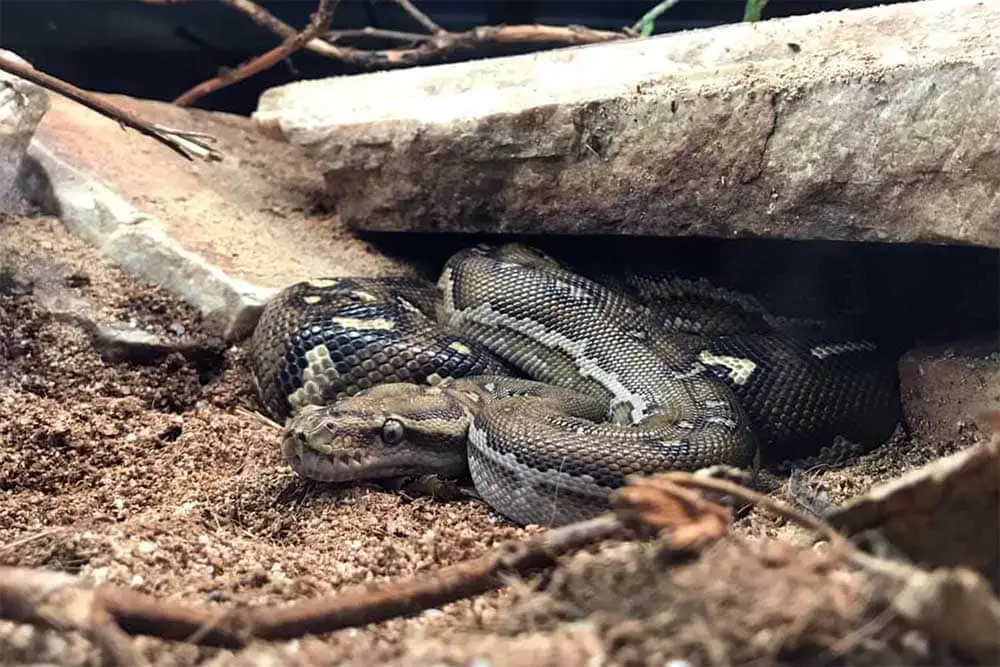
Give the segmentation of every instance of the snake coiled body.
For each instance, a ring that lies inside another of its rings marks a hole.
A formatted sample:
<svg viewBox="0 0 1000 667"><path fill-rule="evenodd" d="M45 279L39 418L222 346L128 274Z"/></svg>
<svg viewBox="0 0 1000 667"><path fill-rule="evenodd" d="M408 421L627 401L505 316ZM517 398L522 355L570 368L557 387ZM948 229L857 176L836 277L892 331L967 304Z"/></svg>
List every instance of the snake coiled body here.
<svg viewBox="0 0 1000 667"><path fill-rule="evenodd" d="M788 328L750 298L697 283L648 279L632 275L595 280L572 271L538 251L518 245L464 249L446 263L435 290L403 280L338 279L293 285L267 306L252 340L251 357L262 401L273 416L287 418L283 448L293 468L309 478L344 481L422 473L459 474L467 467L477 491L488 504L518 523L560 524L590 516L606 507L608 494L631 474L675 469L694 470L719 463L747 468L759 459L771 464L870 448L888 439L900 419L894 366L867 343L804 328Z"/></svg>

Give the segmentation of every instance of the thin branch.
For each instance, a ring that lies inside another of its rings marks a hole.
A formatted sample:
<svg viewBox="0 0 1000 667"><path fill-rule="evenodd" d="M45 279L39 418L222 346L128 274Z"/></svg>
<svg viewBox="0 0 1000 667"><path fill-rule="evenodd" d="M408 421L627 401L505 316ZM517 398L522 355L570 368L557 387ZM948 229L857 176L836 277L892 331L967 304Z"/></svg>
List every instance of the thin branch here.
<svg viewBox="0 0 1000 667"><path fill-rule="evenodd" d="M295 28L285 23L251 0L218 0L223 3L246 14L249 18L262 27L269 30L280 37L286 40L297 36L298 32ZM318 54L337 59L335 49L331 49L331 45L321 39L315 38L307 41L302 47Z"/></svg>
<svg viewBox="0 0 1000 667"><path fill-rule="evenodd" d="M436 573L415 578L409 581L354 595L342 594L333 599L307 602L273 611L258 625L256 636L269 639L287 639L299 636L304 632L312 634L383 621L392 618L412 615L426 609L500 588L512 576L524 576L556 565L559 557L626 532L614 515L605 515L597 518L553 529L522 543L510 543L483 557L443 569Z"/></svg>
<svg viewBox="0 0 1000 667"><path fill-rule="evenodd" d="M429 32L434 35L442 35L448 32L437 24L424 13L413 5L409 0L395 0L396 4L400 6L403 10L424 27Z"/></svg>
<svg viewBox="0 0 1000 667"><path fill-rule="evenodd" d="M16 549L31 542L60 534L66 529L54 528L29 535L5 544L0 544L0 555L4 552Z"/></svg>
<svg viewBox="0 0 1000 667"><path fill-rule="evenodd" d="M285 40L296 37L299 33L295 28L284 22L251 0L218 0L224 4L242 12L254 22ZM307 40L303 48L330 59L351 64L363 64L367 51L335 46L319 38ZM192 0L138 0L147 4L177 4ZM419 35L423 39L428 39L429 35Z"/></svg>
<svg viewBox="0 0 1000 667"><path fill-rule="evenodd" d="M361 38L366 37L404 42L418 43L430 40L432 37L428 35L375 28L370 26L357 29L338 30L330 31L325 35L325 39L332 44L342 39Z"/></svg>
<svg viewBox="0 0 1000 667"><path fill-rule="evenodd" d="M403 40L402 34L370 28L361 29L374 31L372 35L421 43L419 47L401 49L367 50L336 45L319 38L309 39L302 48L336 61L367 69L383 69L402 68L431 63L455 51L480 49L495 45L527 44L572 46L627 39L635 36L625 32L595 30L578 26L514 25L510 26L482 26L463 32L450 32L442 30L431 35L413 35L412 39ZM246 14L251 20L286 40L297 36L297 30L277 18L251 0L218 0ZM174 0L139 0L148 4L169 4ZM341 33L333 32L332 39L336 38ZM181 2L191 0L175 0Z"/></svg>
<svg viewBox="0 0 1000 667"><path fill-rule="evenodd" d="M127 589L111 586L88 587L72 576L57 572L0 567L0 618L62 630L78 630L103 644L118 664L134 664L122 650L121 632L231 649L243 647L251 640L283 640L417 614L424 610L502 587L510 576L524 576L555 565L560 557L600 541L629 533L612 514L557 528L523 542L509 543L482 557L396 583L374 586L358 586L329 597L273 609L196 610Z"/></svg>
<svg viewBox="0 0 1000 667"><path fill-rule="evenodd" d="M252 20L259 25L285 38L290 37L298 33L293 27L277 18L262 7L249 0L218 0L223 4L227 5L244 13Z"/></svg>
<svg viewBox="0 0 1000 667"><path fill-rule="evenodd" d="M339 0L319 0L319 5L309 24L301 33L297 33L285 39L280 45L226 73L197 85L174 100L174 103L180 106L187 106L204 96L270 68L304 46L309 42L328 29Z"/></svg>
<svg viewBox="0 0 1000 667"><path fill-rule="evenodd" d="M92 110L163 144L190 161L196 157L204 159L218 159L220 155L203 142L184 134L154 125L92 93L38 70L27 64L19 62L0 54L0 69L68 98Z"/></svg>
<svg viewBox="0 0 1000 667"><path fill-rule="evenodd" d="M338 47L343 61L370 69L387 69L408 67L433 63L445 56L461 51L475 51L491 46L530 45L581 45L629 39L629 34L597 30L576 26L563 27L542 25L514 25L510 26L480 26L465 32L437 34L416 47L411 48L368 51Z"/></svg>
<svg viewBox="0 0 1000 667"><path fill-rule="evenodd" d="M500 588L513 576L524 576L555 566L561 557L607 539L641 535L651 529L669 533L671 548L689 549L723 537L729 522L729 512L712 502L691 494L690 488L721 493L746 500L824 535L838 552L859 567L903 581L892 565L861 552L829 525L733 482L687 473L665 473L632 479L612 497L613 512L588 520L560 527L520 542L507 543L484 556L395 583L352 587L333 596L277 608L197 610L114 586L87 587L77 579L63 573L0 567L0 619L83 633L101 646L109 663L124 665L137 664L121 632L235 650L254 640L284 640L413 615L427 609Z"/></svg>

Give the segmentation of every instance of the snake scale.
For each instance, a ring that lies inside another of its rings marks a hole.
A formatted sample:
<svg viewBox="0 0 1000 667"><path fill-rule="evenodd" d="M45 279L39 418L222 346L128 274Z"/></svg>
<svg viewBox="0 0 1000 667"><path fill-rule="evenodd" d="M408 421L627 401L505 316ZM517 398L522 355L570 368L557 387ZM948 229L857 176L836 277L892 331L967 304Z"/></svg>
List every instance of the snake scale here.
<svg viewBox="0 0 1000 667"><path fill-rule="evenodd" d="M590 517L606 508L609 494L629 476L671 469L694 470L718 464L781 467L849 456L886 442L901 420L895 362L872 344L805 323L775 318L754 298L696 281L629 273L586 275L527 245L507 244L463 249L448 259L436 285L409 278L337 278L300 282L286 288L267 304L251 339L249 358L261 403L275 419L285 420L282 449L293 470L306 478L346 482L434 473L448 477L469 474L480 497L515 523L557 525Z"/></svg>

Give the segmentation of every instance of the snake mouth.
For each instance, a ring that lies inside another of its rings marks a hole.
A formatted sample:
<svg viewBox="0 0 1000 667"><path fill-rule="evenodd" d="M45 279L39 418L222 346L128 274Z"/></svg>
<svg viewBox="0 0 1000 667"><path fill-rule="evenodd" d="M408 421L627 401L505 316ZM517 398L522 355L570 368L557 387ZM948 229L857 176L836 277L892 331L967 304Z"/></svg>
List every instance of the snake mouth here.
<svg viewBox="0 0 1000 667"><path fill-rule="evenodd" d="M436 455L428 452L423 455L407 450L374 454L354 451L320 451L312 447L306 439L296 434L289 434L282 441L282 452L290 467L301 477L322 482L343 483L408 477L416 475L437 474L448 477L460 476L467 468L464 452L458 456Z"/></svg>
<svg viewBox="0 0 1000 667"><path fill-rule="evenodd" d="M294 471L302 477L323 482L350 482L399 476L405 474L405 469L391 461L349 452L333 453L326 453L315 450L298 437L288 437L283 442L282 448L284 457Z"/></svg>

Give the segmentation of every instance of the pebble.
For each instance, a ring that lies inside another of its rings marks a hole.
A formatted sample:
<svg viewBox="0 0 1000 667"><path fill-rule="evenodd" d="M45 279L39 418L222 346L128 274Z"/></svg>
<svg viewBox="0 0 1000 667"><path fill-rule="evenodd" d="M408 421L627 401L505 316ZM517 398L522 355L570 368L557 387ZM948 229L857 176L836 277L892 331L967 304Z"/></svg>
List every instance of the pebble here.
<svg viewBox="0 0 1000 667"><path fill-rule="evenodd" d="M137 549L140 553L147 554L151 554L157 550L158 546L155 542L149 541L142 541L137 545Z"/></svg>

